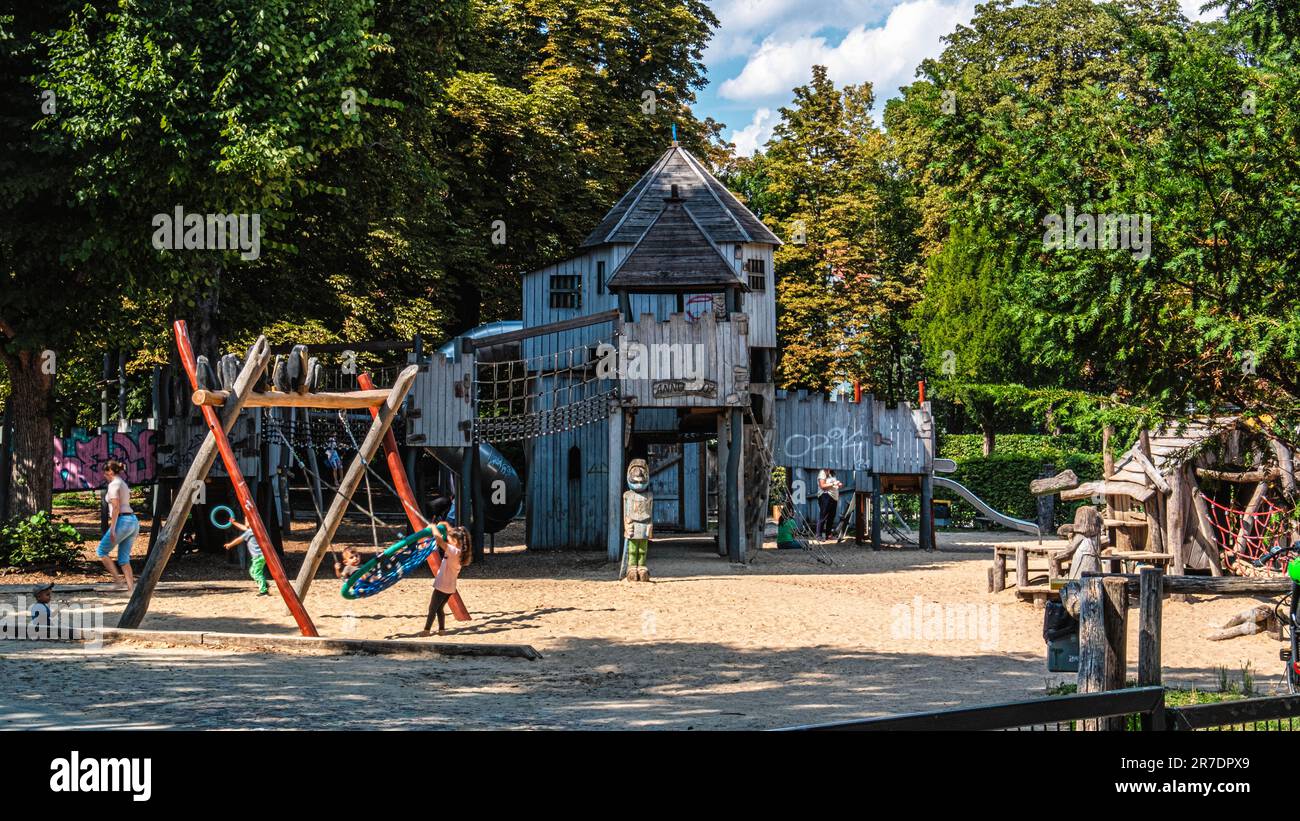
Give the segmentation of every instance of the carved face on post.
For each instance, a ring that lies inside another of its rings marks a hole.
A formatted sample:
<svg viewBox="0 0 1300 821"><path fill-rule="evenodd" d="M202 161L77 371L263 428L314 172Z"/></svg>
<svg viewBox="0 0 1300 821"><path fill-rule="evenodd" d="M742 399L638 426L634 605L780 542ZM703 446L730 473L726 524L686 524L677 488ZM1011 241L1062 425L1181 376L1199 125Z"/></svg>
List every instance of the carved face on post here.
<svg viewBox="0 0 1300 821"><path fill-rule="evenodd" d="M643 492L649 488L649 474L648 463L643 459L634 459L629 463L626 476L628 487L634 491Z"/></svg>

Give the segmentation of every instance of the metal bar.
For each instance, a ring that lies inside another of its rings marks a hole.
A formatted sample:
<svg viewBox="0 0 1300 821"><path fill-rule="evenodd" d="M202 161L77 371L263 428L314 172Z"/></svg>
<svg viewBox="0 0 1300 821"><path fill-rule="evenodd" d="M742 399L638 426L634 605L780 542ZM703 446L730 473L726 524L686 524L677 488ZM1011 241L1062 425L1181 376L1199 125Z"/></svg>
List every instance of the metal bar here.
<svg viewBox="0 0 1300 821"><path fill-rule="evenodd" d="M870 719L797 726L783 729L787 731L859 731L996 730L1051 723L1155 712L1164 708L1164 690L1160 687L1145 687L1099 693L1081 694L1042 699L901 715Z"/></svg>

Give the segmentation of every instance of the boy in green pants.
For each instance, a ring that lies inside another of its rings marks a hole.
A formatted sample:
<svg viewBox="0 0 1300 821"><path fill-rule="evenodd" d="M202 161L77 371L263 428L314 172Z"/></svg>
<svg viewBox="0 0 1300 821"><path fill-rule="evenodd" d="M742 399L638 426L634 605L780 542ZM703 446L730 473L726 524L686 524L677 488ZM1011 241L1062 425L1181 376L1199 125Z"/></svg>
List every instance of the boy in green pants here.
<svg viewBox="0 0 1300 821"><path fill-rule="evenodd" d="M268 595L268 584L265 572L266 565L262 550L252 529L245 522L231 521L232 526L241 531L240 535L225 545L226 550L233 548L242 542L246 543L250 560L249 567L250 577L259 584L259 596Z"/></svg>

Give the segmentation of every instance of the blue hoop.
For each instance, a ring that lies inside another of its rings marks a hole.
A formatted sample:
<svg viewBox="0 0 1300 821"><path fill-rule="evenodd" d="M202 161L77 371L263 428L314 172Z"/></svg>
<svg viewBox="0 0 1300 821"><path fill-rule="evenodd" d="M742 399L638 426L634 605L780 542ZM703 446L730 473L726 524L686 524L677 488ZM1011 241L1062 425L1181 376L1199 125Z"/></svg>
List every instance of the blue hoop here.
<svg viewBox="0 0 1300 821"><path fill-rule="evenodd" d="M345 580L340 591L345 599L355 599L374 595L388 588L425 563L435 546L431 528L425 528L398 541L379 556L364 564Z"/></svg>
<svg viewBox="0 0 1300 821"><path fill-rule="evenodd" d="M229 529L233 523L235 517L232 509L224 505L215 507L211 512L209 518L212 525L217 528L223 530ZM217 514L224 510L228 517L224 524L217 520Z"/></svg>

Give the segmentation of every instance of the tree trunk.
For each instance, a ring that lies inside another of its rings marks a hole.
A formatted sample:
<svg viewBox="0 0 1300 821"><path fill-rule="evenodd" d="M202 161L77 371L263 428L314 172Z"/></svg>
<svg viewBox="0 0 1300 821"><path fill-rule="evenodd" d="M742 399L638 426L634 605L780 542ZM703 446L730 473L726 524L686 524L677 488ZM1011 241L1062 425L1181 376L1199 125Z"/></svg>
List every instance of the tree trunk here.
<svg viewBox="0 0 1300 821"><path fill-rule="evenodd" d="M192 315L187 323L190 330L191 342L197 356L206 356L214 368L221 353L218 323L218 316L220 308L220 292L223 272L222 266L218 264L213 274L213 278L208 288L197 300Z"/></svg>
<svg viewBox="0 0 1300 821"><path fill-rule="evenodd" d="M3 354L11 389L8 401L11 412L13 440L13 460L10 486L9 512L11 516L28 516L36 512L51 510L54 455L52 419L54 374L44 372L44 359L40 351L23 350Z"/></svg>
<svg viewBox="0 0 1300 821"><path fill-rule="evenodd" d="M991 455L995 451L996 435L992 421L986 417L981 419L980 425L983 436L983 455L986 457Z"/></svg>

